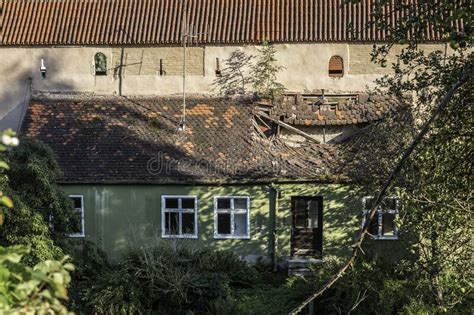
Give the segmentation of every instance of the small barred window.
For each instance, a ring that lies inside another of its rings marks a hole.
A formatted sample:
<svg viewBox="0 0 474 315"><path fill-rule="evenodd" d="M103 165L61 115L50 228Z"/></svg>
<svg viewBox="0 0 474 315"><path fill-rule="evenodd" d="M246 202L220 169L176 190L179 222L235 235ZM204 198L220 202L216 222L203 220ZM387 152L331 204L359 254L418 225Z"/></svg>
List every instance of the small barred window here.
<svg viewBox="0 0 474 315"><path fill-rule="evenodd" d="M343 77L344 73L343 59L339 56L332 56L329 61L329 77L338 78Z"/></svg>

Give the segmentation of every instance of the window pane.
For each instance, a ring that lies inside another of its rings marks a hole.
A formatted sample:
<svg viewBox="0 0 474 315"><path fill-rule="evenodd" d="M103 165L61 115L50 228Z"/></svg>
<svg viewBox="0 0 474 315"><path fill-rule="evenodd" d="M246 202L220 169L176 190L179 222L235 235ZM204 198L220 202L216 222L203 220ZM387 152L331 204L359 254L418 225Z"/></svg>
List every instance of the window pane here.
<svg viewBox="0 0 474 315"><path fill-rule="evenodd" d="M71 198L73 202L73 207L77 209L78 208L82 208L82 198L78 197L71 197Z"/></svg>
<svg viewBox="0 0 474 315"><path fill-rule="evenodd" d="M314 200L309 200L308 203L308 218L307 227L312 228L318 228L318 219L319 205L318 201Z"/></svg>
<svg viewBox="0 0 474 315"><path fill-rule="evenodd" d="M242 209L246 210L247 208L247 198L235 198L234 201L234 209Z"/></svg>
<svg viewBox="0 0 474 315"><path fill-rule="evenodd" d="M170 235L174 235L179 234L178 225L179 217L179 213L173 212L166 212L165 215L165 234Z"/></svg>
<svg viewBox="0 0 474 315"><path fill-rule="evenodd" d="M370 197L371 198L365 198L365 209L363 210L367 210L370 211L375 201L374 198Z"/></svg>
<svg viewBox="0 0 474 315"><path fill-rule="evenodd" d="M174 209L178 208L178 198L166 198L165 201L165 208L172 209Z"/></svg>
<svg viewBox="0 0 474 315"><path fill-rule="evenodd" d="M80 210L76 210L78 211L74 211L74 217L71 223L72 223L71 230L73 234L82 234L82 211Z"/></svg>
<svg viewBox="0 0 474 315"><path fill-rule="evenodd" d="M221 213L217 215L217 230L218 234L230 234L231 232L231 214L229 213Z"/></svg>
<svg viewBox="0 0 474 315"><path fill-rule="evenodd" d="M182 201L182 209L194 209L195 207L195 199L193 198L183 198Z"/></svg>
<svg viewBox="0 0 474 315"><path fill-rule="evenodd" d="M295 218L295 226L298 227L304 228L305 227L306 219L306 204L305 200L301 199L296 199L295 202L295 210L294 214Z"/></svg>
<svg viewBox="0 0 474 315"><path fill-rule="evenodd" d="M247 235L247 214L242 214L234 214L234 231L235 235L243 236Z"/></svg>
<svg viewBox="0 0 474 315"><path fill-rule="evenodd" d="M195 219L194 217L194 213L182 213L182 233L185 234L193 234L195 233L194 228Z"/></svg>
<svg viewBox="0 0 474 315"><path fill-rule="evenodd" d="M376 213L374 217L370 223L369 224L368 233L376 237L378 236L378 213ZM369 217L369 213L367 211L367 213L363 215L365 216L365 217L367 221Z"/></svg>
<svg viewBox="0 0 474 315"><path fill-rule="evenodd" d="M382 235L385 236L394 236L395 234L395 220L396 214L384 213L382 219Z"/></svg>
<svg viewBox="0 0 474 315"><path fill-rule="evenodd" d="M396 199L394 198L385 198L382 202L382 209L385 210L396 210Z"/></svg>
<svg viewBox="0 0 474 315"><path fill-rule="evenodd" d="M229 198L218 198L217 201L217 209L230 209L231 207L231 199Z"/></svg>

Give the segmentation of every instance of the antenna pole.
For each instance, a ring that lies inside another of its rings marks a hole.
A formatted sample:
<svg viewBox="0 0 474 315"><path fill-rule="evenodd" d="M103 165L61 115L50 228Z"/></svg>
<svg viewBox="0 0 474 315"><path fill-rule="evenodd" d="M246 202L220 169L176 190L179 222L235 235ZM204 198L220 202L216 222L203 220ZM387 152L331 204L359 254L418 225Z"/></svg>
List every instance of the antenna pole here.
<svg viewBox="0 0 474 315"><path fill-rule="evenodd" d="M187 63L186 49L188 33L187 12L187 0L184 0L183 9L183 32L182 36L183 48L183 99L183 107L182 124L182 128L183 132L185 130L186 118L186 61Z"/></svg>

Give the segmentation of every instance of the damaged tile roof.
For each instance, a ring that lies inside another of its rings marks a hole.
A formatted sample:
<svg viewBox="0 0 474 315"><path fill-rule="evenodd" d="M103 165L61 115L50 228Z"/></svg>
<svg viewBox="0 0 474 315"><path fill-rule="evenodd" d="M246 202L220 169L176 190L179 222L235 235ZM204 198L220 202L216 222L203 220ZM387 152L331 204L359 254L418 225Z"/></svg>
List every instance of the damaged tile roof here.
<svg viewBox="0 0 474 315"><path fill-rule="evenodd" d="M180 44L182 23L183 0L32 0L2 0L0 4L2 10L2 26L0 30L0 45L124 45ZM385 40L385 33L378 30L373 27L371 13L375 2L370 0L362 0L357 3L349 3L342 0L210 0L187 0L188 22L192 30L200 34L195 40L202 44L260 43L265 40L272 42L381 41ZM384 7L388 23L395 24L402 16L412 13L393 9L396 1L392 0ZM426 31L426 41L440 40L440 34L430 27Z"/></svg>
<svg viewBox="0 0 474 315"><path fill-rule="evenodd" d="M341 181L344 175L338 173L335 161L339 154L336 145L308 143L295 149L278 140L272 141L260 135L254 128L254 104L242 101L202 98L189 99L187 109L187 126L184 132L177 131L177 124L181 118L181 98L126 98L122 97L62 94L58 96L35 98L30 102L21 132L22 137L38 139L52 148L64 173L62 182L71 183L211 183L287 181Z"/></svg>
<svg viewBox="0 0 474 315"><path fill-rule="evenodd" d="M329 99L315 98L306 100L300 95L286 95L282 103L271 109L270 116L275 119L281 119L287 123L297 125L342 125L366 123L379 120L386 114L400 107L402 102L395 98L391 98L380 95L359 94L354 98L341 99L333 101Z"/></svg>

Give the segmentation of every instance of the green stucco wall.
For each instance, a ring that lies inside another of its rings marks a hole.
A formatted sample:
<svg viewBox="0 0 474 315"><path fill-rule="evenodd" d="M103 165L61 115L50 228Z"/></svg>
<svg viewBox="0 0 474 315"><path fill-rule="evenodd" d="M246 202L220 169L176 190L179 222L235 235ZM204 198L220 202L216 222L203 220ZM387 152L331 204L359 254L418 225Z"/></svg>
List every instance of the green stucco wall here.
<svg viewBox="0 0 474 315"><path fill-rule="evenodd" d="M214 248L231 250L240 256L252 259L261 256L268 257L271 249L269 245L271 231L270 208L271 192L263 185L188 186L182 185L63 185L62 188L66 194L84 195L85 225L86 238L96 243L110 255L118 259L128 248L156 242L156 238L161 238L161 195L183 195L198 196L198 239L189 241L198 246L210 246ZM277 257L284 258L290 255L291 221L290 201L292 196L323 196L323 256L332 255L344 255L348 253L356 231L360 223L361 205L360 196L355 196L349 186L328 184L304 184L274 184L280 192L277 202L276 221L277 221L276 246ZM250 239L214 239L214 225L213 221L214 205L214 196L227 196L250 196Z"/></svg>

